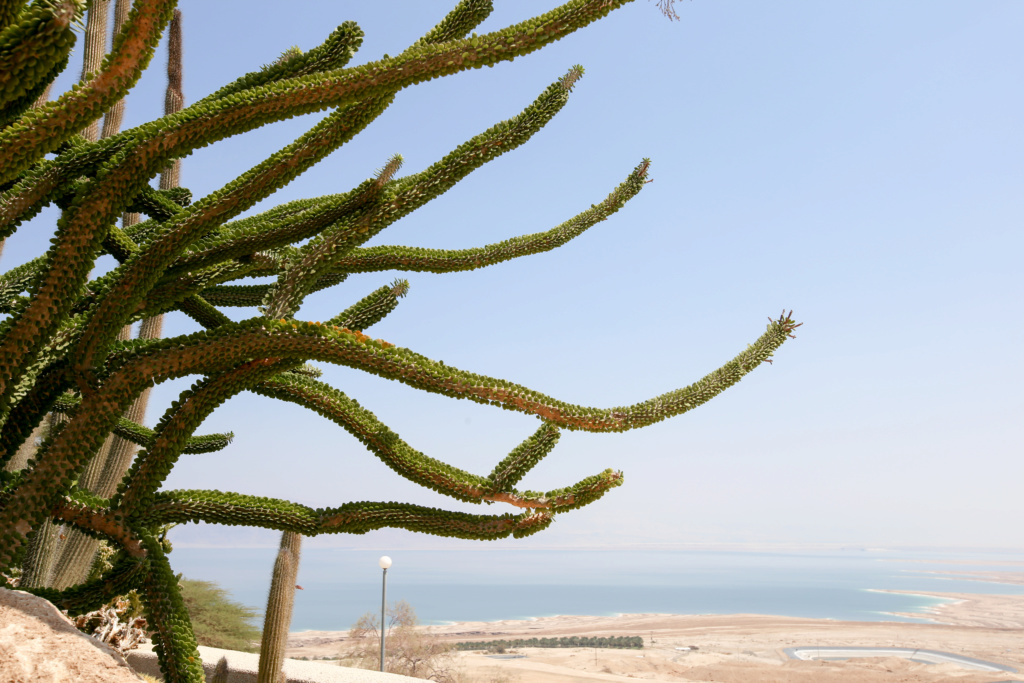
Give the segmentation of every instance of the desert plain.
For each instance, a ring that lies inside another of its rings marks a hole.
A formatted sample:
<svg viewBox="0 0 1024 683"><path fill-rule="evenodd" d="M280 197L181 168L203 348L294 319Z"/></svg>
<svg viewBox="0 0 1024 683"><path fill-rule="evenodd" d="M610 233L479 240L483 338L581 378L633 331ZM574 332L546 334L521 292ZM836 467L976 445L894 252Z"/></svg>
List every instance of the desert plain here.
<svg viewBox="0 0 1024 683"><path fill-rule="evenodd" d="M901 615L929 621L852 622L749 614L716 615L625 614L611 617L583 616L556 616L529 620L486 622L465 622L420 628L448 642L571 636L643 636L643 650L518 648L514 652L522 657L500 659L479 651L458 652L455 662L469 680L532 683L582 683L586 681L716 681L722 683L870 683L876 682L925 683L989 683L1024 680L1024 595L1004 594L916 592L949 600L926 613ZM953 663L927 664L893 656L824 661L790 659L785 648L838 647L896 647L947 652L1014 668L1016 673L972 670ZM348 632L308 631L291 635L287 656L316 658L336 656L344 647ZM956 572L957 577L1010 584L1024 584L1024 572L967 572Z"/></svg>

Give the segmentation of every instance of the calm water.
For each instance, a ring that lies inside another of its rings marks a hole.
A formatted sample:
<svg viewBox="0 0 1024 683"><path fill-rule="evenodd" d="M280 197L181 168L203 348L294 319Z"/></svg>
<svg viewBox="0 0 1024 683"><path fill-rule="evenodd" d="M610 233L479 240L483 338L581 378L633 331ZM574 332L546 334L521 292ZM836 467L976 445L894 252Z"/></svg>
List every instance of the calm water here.
<svg viewBox="0 0 1024 683"><path fill-rule="evenodd" d="M1008 569L997 565L962 566L904 554L858 551L809 554L691 551L576 551L483 549L440 551L398 551L390 553L395 563L388 573L388 600L408 600L424 623L517 619L563 614L596 615L641 612L688 614L752 613L862 621L908 620L891 616L888 612L912 612L941 601L929 598L873 592L880 589L952 592L1024 593L1024 587L948 579L922 572L926 570ZM377 566L378 550L312 549L303 552L292 630L345 630L361 615L380 608L381 572ZM264 605L276 549L176 548L170 556L173 569L189 578L214 581L229 590L235 600L260 609Z"/></svg>

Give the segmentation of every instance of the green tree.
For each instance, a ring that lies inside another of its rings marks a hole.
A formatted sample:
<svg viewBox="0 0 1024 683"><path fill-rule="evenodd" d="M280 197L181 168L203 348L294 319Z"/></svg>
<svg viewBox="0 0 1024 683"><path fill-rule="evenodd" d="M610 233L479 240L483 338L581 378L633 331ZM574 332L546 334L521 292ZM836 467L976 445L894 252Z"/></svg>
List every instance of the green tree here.
<svg viewBox="0 0 1024 683"><path fill-rule="evenodd" d="M259 616L259 611L232 600L227 591L214 582L188 579L182 579L179 583L182 598L195 634L197 645L250 652L257 652L260 635L260 629L253 623Z"/></svg>
<svg viewBox="0 0 1024 683"><path fill-rule="evenodd" d="M395 308L410 286L402 279L367 294L322 324L296 317L307 294L341 284L349 274L389 270L453 273L553 249L614 214L645 186L650 164L644 159L606 198L553 229L474 249L450 250L363 246L373 236L452 187L480 166L527 141L562 108L583 71L576 66L553 82L522 113L469 139L424 171L400 177L401 157L391 158L374 177L341 194L295 201L243 219L240 215L360 133L410 85L527 55L605 16L629 0L572 0L538 17L482 35L470 34L491 10L487 0L463 0L430 32L395 56L348 68L363 36L357 25L344 22L317 48L289 53L174 114L97 140L81 135L116 105L138 80L174 12L175 0L135 0L106 57L70 91L39 107L33 105L67 63L86 4L80 0L0 0L0 234L4 239L48 204L62 208L49 249L37 258L0 276L0 427L0 573L10 574L49 526L62 525L105 540L116 553L98 577L61 589L32 589L72 613L83 613L135 588L140 594L166 680L202 681L194 625L158 534L167 524L189 521L258 526L295 534L360 533L387 527L479 540L533 534L549 526L557 515L588 504L622 483L622 473L609 469L547 493L515 488L528 471L553 449L561 429L613 432L643 427L702 405L770 358L797 325L788 314L770 322L767 331L727 364L686 387L625 407L595 408L567 403L511 382L454 368L364 333ZM400 476L463 502L505 502L520 512L479 516L403 503L362 501L319 510L284 500L208 490L160 491L179 455L225 447L228 435L194 436L202 422L221 402L245 390L312 409L347 430ZM308 360L345 365L419 389L538 416L540 428L485 475L463 471L414 449L356 401L321 381ZM331 113L304 135L215 192L193 202L186 188L150 186L150 181L193 150L289 117L330 109ZM112 434L144 447L111 493L98 493L83 485L82 476ZM152 384L192 374L201 378L165 410L155 430L145 428L125 413ZM165 339L124 340L125 325L175 310L196 320L204 331ZM56 419L31 460L17 457L20 448L51 413ZM233 321L221 308L259 305L261 314L245 320ZM98 257L110 254L119 264L109 273L91 278ZM116 225L124 212L144 214L141 223Z"/></svg>

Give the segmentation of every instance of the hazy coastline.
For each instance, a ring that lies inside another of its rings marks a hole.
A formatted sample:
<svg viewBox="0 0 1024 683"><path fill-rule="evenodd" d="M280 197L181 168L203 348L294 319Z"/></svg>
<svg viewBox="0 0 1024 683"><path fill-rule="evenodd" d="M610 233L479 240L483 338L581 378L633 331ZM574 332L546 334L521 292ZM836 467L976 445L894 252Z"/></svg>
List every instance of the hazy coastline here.
<svg viewBox="0 0 1024 683"><path fill-rule="evenodd" d="M572 614L607 617L631 613L721 614L750 613L848 621L880 621L932 619L930 607L948 600L932 596L937 593L1024 593L1023 587L960 579L949 574L923 573L917 570L1006 570L992 560L1009 560L1005 555L976 557L980 564L968 568L928 557L928 564L917 564L921 556L904 556L913 563L901 566L892 552L824 550L797 553L694 550L614 551L548 550L532 549L521 552L474 550L392 551L394 566L388 571L389 599L409 601L424 624L517 619ZM296 595L293 631L346 629L363 614L378 608L380 586L379 551L313 549L305 552L298 582L305 588ZM188 578L214 581L230 591L235 600L259 609L264 605L274 549L174 549L173 565Z"/></svg>
<svg viewBox="0 0 1024 683"><path fill-rule="evenodd" d="M425 631L449 642L572 636L642 636L646 642L643 651L521 648L522 659L494 660L481 653L464 652L457 654L459 667L482 679L498 672L529 683L577 683L583 681L625 681L638 678L671 681L720 681L740 683L778 682L785 683L868 683L897 680L913 683L936 683L953 680L963 683L991 683L992 674L969 670L952 664L929 665L892 656L844 661L803 661L790 659L783 650L795 647L899 647L956 653L1024 671L1024 655L1018 646L1024 633L1024 595L922 593L926 596L947 601L926 612L901 615L927 619L931 622L858 622L745 614L709 615L626 614L610 617L569 615L488 622L464 622L424 627ZM313 631L291 634L288 656L313 658L335 656L345 646L346 631Z"/></svg>

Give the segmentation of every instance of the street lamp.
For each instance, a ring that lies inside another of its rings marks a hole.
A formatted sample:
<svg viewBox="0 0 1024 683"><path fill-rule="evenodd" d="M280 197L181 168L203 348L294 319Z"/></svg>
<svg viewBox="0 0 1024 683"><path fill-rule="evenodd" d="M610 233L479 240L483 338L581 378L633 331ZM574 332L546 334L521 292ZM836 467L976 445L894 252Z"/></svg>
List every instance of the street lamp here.
<svg viewBox="0 0 1024 683"><path fill-rule="evenodd" d="M386 585L387 570L392 564L391 558L387 556L382 556L378 562L383 571L382 596L380 646L380 665L379 670L384 673L385 643L386 617Z"/></svg>

